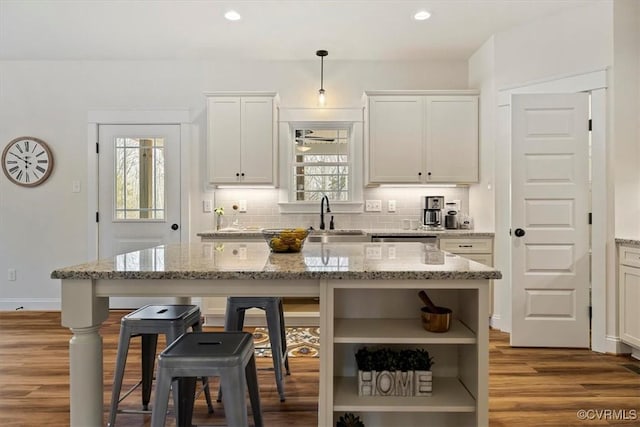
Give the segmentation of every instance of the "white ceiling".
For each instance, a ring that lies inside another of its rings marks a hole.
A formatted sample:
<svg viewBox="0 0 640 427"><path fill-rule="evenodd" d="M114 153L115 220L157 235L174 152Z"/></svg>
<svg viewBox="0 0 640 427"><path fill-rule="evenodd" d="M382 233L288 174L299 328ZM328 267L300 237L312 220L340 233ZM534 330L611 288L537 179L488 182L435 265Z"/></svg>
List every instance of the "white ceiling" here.
<svg viewBox="0 0 640 427"><path fill-rule="evenodd" d="M227 1L205 0L0 0L0 60L87 59L177 59L272 60L317 60L316 49L327 49L330 55L324 60L452 60L466 59L491 35L567 8L582 7L601 0L299 0L247 0ZM223 13L230 9L238 10L243 19L235 23L224 20ZM413 14L422 8L433 13L430 20L419 22L412 19Z"/></svg>

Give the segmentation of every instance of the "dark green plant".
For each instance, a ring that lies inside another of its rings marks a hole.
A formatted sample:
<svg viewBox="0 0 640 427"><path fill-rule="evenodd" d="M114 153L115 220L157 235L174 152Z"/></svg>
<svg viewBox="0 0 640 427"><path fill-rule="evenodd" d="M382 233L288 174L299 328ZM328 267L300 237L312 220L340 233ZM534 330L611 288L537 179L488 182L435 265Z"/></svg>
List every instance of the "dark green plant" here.
<svg viewBox="0 0 640 427"><path fill-rule="evenodd" d="M362 371L382 371L386 370L391 371L400 370L400 371L423 370L430 370L433 363L433 359L425 349L407 349L396 351L389 348L385 348L374 350L369 350L365 346L356 352L355 356L358 369Z"/></svg>
<svg viewBox="0 0 640 427"><path fill-rule="evenodd" d="M340 417L335 427L365 427L364 423L360 419L360 418L352 413L346 413Z"/></svg>

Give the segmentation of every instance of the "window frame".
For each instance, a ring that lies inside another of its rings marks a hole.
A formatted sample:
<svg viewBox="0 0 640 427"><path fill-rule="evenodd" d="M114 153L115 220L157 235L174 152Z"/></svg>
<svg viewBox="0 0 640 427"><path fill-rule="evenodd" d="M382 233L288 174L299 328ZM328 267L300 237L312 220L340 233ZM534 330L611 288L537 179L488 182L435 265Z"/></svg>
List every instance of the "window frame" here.
<svg viewBox="0 0 640 427"><path fill-rule="evenodd" d="M296 201L294 169L295 129L347 129L349 137L348 158L349 172L348 185L350 197L348 201L331 201L332 212L339 213L362 213L364 203L363 202L363 134L364 130L363 121L355 120L328 120L324 121L280 121L280 136L281 164L286 166L281 168L280 180L282 184L279 205L280 213L317 213L319 209L319 201Z"/></svg>

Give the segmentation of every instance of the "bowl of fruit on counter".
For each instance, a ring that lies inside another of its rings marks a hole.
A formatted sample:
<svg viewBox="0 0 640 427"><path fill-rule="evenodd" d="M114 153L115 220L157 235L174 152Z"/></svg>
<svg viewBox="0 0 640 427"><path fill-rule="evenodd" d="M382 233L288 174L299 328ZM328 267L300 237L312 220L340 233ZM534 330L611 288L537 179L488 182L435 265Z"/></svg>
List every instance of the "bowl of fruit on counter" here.
<svg viewBox="0 0 640 427"><path fill-rule="evenodd" d="M265 240L273 252L282 253L290 253L299 252L302 250L305 240L309 233L308 229L300 228L285 228L281 229L266 229L262 230L262 234Z"/></svg>

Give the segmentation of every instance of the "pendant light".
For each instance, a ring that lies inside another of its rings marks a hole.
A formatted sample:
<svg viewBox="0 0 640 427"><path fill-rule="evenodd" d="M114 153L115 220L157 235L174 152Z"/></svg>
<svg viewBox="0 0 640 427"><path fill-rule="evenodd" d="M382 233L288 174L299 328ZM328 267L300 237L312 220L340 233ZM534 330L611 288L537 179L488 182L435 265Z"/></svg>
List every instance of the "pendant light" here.
<svg viewBox="0 0 640 427"><path fill-rule="evenodd" d="M318 92L318 103L320 106L324 106L326 102L326 98L325 91L323 87L323 61L324 57L328 55L328 51L324 50L318 50L315 54L321 58L321 86Z"/></svg>

